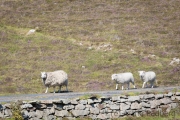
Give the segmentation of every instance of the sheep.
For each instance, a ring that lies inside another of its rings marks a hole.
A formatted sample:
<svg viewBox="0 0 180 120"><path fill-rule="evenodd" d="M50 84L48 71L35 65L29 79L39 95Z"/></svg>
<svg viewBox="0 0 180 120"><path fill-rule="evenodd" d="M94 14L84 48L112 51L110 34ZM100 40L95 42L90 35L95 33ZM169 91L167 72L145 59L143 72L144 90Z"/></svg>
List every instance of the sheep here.
<svg viewBox="0 0 180 120"><path fill-rule="evenodd" d="M29 35L33 34L40 28L38 27L37 27L34 29L29 30L27 34L26 35L26 36Z"/></svg>
<svg viewBox="0 0 180 120"><path fill-rule="evenodd" d="M154 86L154 84L155 80L157 85L156 76L155 72L151 71L146 72L144 71L138 71L140 78L143 82L142 88L144 88L145 84L147 87L147 82L150 82L151 86L152 89Z"/></svg>
<svg viewBox="0 0 180 120"><path fill-rule="evenodd" d="M59 90L58 92L62 91L61 90L61 87L64 86L66 86L66 90L68 91L67 84L68 86L68 77L67 73L62 70L57 70L59 71L49 72L41 72L41 77L44 84L47 88L46 89L45 93L49 92L48 91L48 88L52 86L54 89L54 94L55 92L55 86L59 86Z"/></svg>
<svg viewBox="0 0 180 120"><path fill-rule="evenodd" d="M129 89L130 81L134 86L134 88L136 88L134 82L134 78L132 73L128 72L124 73L112 74L111 79L112 77L112 80L116 82L116 90L118 90L118 84L120 84L121 82L122 86L122 91L124 88L123 86L126 82L128 86L127 85L127 89Z"/></svg>

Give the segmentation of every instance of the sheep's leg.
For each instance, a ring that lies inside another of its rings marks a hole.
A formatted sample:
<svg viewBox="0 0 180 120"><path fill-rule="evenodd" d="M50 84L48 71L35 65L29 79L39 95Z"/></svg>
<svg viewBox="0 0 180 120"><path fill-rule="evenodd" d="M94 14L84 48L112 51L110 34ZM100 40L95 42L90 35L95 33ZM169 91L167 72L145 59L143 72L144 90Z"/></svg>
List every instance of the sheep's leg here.
<svg viewBox="0 0 180 120"><path fill-rule="evenodd" d="M122 86L122 90L124 90L123 84Z"/></svg>
<svg viewBox="0 0 180 120"><path fill-rule="evenodd" d="M55 92L55 86L53 87L54 89L54 94Z"/></svg>
<svg viewBox="0 0 180 120"><path fill-rule="evenodd" d="M47 86L45 93L49 92L48 91L48 88Z"/></svg>
<svg viewBox="0 0 180 120"><path fill-rule="evenodd" d="M118 90L118 84L116 84L116 90Z"/></svg>
<svg viewBox="0 0 180 120"><path fill-rule="evenodd" d="M136 88L135 84L133 83L134 88Z"/></svg>
<svg viewBox="0 0 180 120"><path fill-rule="evenodd" d="M134 87L135 89L136 87L133 81L132 83Z"/></svg>
<svg viewBox="0 0 180 120"><path fill-rule="evenodd" d="M154 82L151 82L151 88L155 87L154 86Z"/></svg>
<svg viewBox="0 0 180 120"><path fill-rule="evenodd" d="M143 84L142 88L144 88L144 86L146 83L147 82L143 82Z"/></svg>
<svg viewBox="0 0 180 120"><path fill-rule="evenodd" d="M127 83L127 89L129 90L130 83Z"/></svg>
<svg viewBox="0 0 180 120"><path fill-rule="evenodd" d="M58 91L60 94L61 90L61 86L59 86L59 91Z"/></svg>
<svg viewBox="0 0 180 120"><path fill-rule="evenodd" d="M68 91L68 88L66 84L66 91Z"/></svg>

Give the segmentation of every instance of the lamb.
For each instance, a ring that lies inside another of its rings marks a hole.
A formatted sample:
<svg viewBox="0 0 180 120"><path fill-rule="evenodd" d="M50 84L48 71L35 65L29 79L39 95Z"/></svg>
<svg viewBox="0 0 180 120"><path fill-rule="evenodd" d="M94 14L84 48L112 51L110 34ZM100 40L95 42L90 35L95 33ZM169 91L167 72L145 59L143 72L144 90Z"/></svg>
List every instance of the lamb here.
<svg viewBox="0 0 180 120"><path fill-rule="evenodd" d="M58 86L59 86L59 90L58 92L62 91L61 90L61 87L64 86L66 86L66 90L68 91L67 84L68 86L68 77L67 73L62 70L57 70L59 71L49 72L41 72L41 77L44 84L47 88L46 89L45 93L49 92L48 91L48 88L52 86L54 89L54 94L55 92L55 87Z"/></svg>
<svg viewBox="0 0 180 120"><path fill-rule="evenodd" d="M152 89L154 86L154 84L155 80L157 84L156 77L156 76L155 72L151 71L147 72L143 71L138 71L139 73L140 78L143 82L142 88L144 88L145 84L147 87L147 82L150 82L151 86Z"/></svg>
<svg viewBox="0 0 180 120"><path fill-rule="evenodd" d="M134 88L136 88L134 84L134 78L132 73L128 72L124 73L112 74L111 79L112 77L112 81L113 79L116 83L116 90L118 90L118 84L120 84L121 82L122 86L122 90L125 88L123 86L126 82L127 86L128 84L127 89L129 89L130 81L134 86Z"/></svg>

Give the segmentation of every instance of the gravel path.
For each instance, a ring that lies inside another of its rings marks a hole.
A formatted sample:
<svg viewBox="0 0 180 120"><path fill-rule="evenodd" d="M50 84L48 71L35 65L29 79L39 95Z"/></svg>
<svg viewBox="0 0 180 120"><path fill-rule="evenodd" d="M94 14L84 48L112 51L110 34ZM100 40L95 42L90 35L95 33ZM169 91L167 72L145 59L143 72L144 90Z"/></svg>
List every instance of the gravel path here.
<svg viewBox="0 0 180 120"><path fill-rule="evenodd" d="M138 92L142 93L149 92L155 92L172 91L176 89L179 90L180 88L180 86L175 86L177 87L161 87L153 88L149 88L141 89L143 88L137 89L124 90L122 91L123 90L109 91L99 91L95 92L97 91L89 92L70 92L64 93L66 92L62 93L50 93L44 94L46 93L40 94L26 94L16 95L0 96L0 103L11 102L19 100L25 100L23 101L27 100L29 101L38 100L36 101L41 100L51 100L68 99L75 98L88 94L93 94L103 96L110 96L119 95L130 92L136 92L134 93Z"/></svg>

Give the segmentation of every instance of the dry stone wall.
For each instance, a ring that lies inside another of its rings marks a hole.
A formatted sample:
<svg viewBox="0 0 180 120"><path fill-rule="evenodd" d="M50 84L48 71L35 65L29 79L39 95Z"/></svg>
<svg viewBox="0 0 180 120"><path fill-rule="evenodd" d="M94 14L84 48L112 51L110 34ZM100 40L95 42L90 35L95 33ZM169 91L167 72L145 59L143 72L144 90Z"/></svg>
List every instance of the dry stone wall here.
<svg viewBox="0 0 180 120"><path fill-rule="evenodd" d="M104 97L98 98L94 97L84 100L78 98L74 99L53 100L51 101L26 101L20 102L19 100L19 108L24 119L25 120L60 120L64 118L71 119L81 118L102 119L106 119L119 118L125 116L132 115L137 117L140 116L157 113L161 115L166 114L168 114L172 110L176 108L179 108L178 104L180 100L180 92L176 92L176 93L169 92L168 94L149 94L134 96L128 96L120 95L122 96ZM12 117L13 113L13 109L11 104L9 103L5 103L7 104L0 105L0 118L5 118Z"/></svg>

